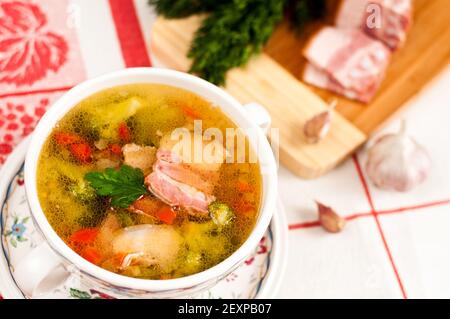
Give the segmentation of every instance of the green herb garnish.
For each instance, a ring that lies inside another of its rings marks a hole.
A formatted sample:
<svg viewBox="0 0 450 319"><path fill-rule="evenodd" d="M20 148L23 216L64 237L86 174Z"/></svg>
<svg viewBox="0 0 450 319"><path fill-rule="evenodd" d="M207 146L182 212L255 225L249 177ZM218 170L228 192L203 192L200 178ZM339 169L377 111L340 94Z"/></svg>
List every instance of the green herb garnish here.
<svg viewBox="0 0 450 319"><path fill-rule="evenodd" d="M188 56L194 60L189 72L198 74L214 84L224 84L226 72L230 69L247 63L250 57L260 52L263 46L269 39L276 25L283 18L283 5L285 1L275 0L235 0L227 4L223 5L214 10L203 22L202 26L197 31Z"/></svg>
<svg viewBox="0 0 450 319"><path fill-rule="evenodd" d="M326 9L326 4L325 0L297 0L292 2L291 0L288 8L290 21L295 30L301 32L306 23L310 21L315 20L322 18Z"/></svg>
<svg viewBox="0 0 450 319"><path fill-rule="evenodd" d="M225 83L226 72L232 68L245 65L252 56L259 53L272 34L277 24L282 20L285 11L289 11L288 16L293 26L298 30L302 28L306 22L323 17L326 7L326 0L225 0L221 1L209 0L150 0L150 4L155 5L157 13L169 18L180 18L199 13L209 13L196 33L188 55L193 61L190 71L215 84L221 85Z"/></svg>
<svg viewBox="0 0 450 319"><path fill-rule="evenodd" d="M189 16L195 14L203 13L212 11L220 5L226 3L233 1L231 0L149 0L150 5L155 5L156 12L163 15L168 18L181 18Z"/></svg>
<svg viewBox="0 0 450 319"><path fill-rule="evenodd" d="M111 204L113 207L124 208L128 207L141 196L147 193L147 190L144 184L144 176L141 170L123 164L118 170L109 167L102 172L91 172L86 174L85 178L96 191L98 195L111 197Z"/></svg>

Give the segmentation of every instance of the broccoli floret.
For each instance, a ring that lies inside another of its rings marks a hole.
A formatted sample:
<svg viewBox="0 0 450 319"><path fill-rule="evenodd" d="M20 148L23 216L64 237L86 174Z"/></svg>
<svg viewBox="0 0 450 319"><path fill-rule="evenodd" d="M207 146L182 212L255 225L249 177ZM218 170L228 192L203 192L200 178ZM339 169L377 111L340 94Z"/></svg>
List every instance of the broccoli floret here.
<svg viewBox="0 0 450 319"><path fill-rule="evenodd" d="M226 226L230 224L234 219L235 218L235 214L231 208L226 204L221 202L215 201L209 205L208 210L211 218L216 225L221 226Z"/></svg>
<svg viewBox="0 0 450 319"><path fill-rule="evenodd" d="M98 126L99 137L108 140L115 140L117 137L118 127L120 123L125 122L131 117L135 115L137 111L145 107L146 105L146 101L139 97L132 97L120 102L112 103L107 106L107 110L105 113L105 108L99 108L91 110L92 114L98 119L98 123L95 124Z"/></svg>
<svg viewBox="0 0 450 319"><path fill-rule="evenodd" d="M185 266L184 267L184 271L189 274L195 273L201 271L203 263L202 260L202 254L198 252L190 251L188 251L184 259Z"/></svg>
<svg viewBox="0 0 450 319"><path fill-rule="evenodd" d="M133 219L127 211L123 209L117 209L116 211L116 215L119 220L119 221L123 228L124 227L129 227L135 225L135 223Z"/></svg>
<svg viewBox="0 0 450 319"><path fill-rule="evenodd" d="M94 189L87 184L84 180L80 180L76 182L75 182L69 186L69 189L72 195L78 200L84 203L93 200L97 197L97 195Z"/></svg>

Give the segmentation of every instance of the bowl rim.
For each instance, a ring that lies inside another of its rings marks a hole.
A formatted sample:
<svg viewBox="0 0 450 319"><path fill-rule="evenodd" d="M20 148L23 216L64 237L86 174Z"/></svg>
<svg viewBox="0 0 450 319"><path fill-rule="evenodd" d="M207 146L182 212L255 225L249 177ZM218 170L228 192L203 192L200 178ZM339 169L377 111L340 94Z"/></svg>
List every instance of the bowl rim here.
<svg viewBox="0 0 450 319"><path fill-rule="evenodd" d="M270 223L276 204L277 173L275 160L270 146L265 136L255 123L248 119L240 103L230 95L218 87L204 80L192 75L172 70L155 68L129 68L103 75L99 77L85 81L69 90L52 105L37 125L31 139L25 162L25 186L33 218L37 226L52 249L60 255L65 261L73 264L83 272L116 287L137 290L158 292L192 288L211 281L215 279L219 280L228 274L244 260L258 244ZM41 207L37 193L37 165L42 146L58 121L70 110L82 100L95 93L119 85L127 85L133 83L162 83L185 89L201 96L221 108L231 119L237 125L238 120L225 111L233 111L234 116L239 117L239 122L245 122L246 127L255 131L254 136L248 136L249 140L256 138L250 144L259 146L258 160L265 163L264 173L260 172L264 183L259 217L251 233L244 243L230 256L218 264L204 271L191 275L175 279L163 280L140 279L117 274L90 263L73 251L56 233L48 221ZM131 77L142 78L154 78L146 81L129 81ZM211 101L213 97L217 101Z"/></svg>

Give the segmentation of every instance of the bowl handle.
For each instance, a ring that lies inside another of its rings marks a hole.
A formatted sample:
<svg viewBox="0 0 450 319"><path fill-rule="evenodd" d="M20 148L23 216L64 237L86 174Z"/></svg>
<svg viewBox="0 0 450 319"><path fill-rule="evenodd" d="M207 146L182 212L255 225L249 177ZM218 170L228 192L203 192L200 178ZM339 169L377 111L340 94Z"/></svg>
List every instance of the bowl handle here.
<svg viewBox="0 0 450 319"><path fill-rule="evenodd" d="M50 247L46 242L42 242L23 258L18 265L14 267L14 275L17 283L21 290L29 297L38 297L50 292L64 283L69 278L71 274L64 266L61 259Z"/></svg>
<svg viewBox="0 0 450 319"><path fill-rule="evenodd" d="M254 103L249 103L244 105L244 109L248 114L249 118L257 124L263 131L265 135L267 135L269 131L271 124L271 117L267 110L261 105L257 103L253 102Z"/></svg>

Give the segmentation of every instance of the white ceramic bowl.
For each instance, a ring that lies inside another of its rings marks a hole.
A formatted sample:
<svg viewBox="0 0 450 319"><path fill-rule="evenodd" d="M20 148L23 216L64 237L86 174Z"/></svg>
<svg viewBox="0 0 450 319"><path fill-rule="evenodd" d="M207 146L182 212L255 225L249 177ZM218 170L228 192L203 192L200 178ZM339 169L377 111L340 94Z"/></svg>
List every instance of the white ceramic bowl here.
<svg viewBox="0 0 450 319"><path fill-rule="evenodd" d="M31 295L39 294L39 291L50 286L45 281L50 276L57 277L63 281L65 270L78 271L110 288L130 296L161 297L177 297L210 287L237 267L255 248L267 229L276 206L277 173L275 160L269 144L263 132L251 118L261 116L255 113L249 116L241 104L221 89L206 81L191 75L171 70L154 68L131 68L108 74L85 82L75 87L62 96L50 109L40 121L33 134L26 157L25 168L25 176L26 190L34 222L47 241L35 249L36 253L31 253L20 265L20 273L29 274L25 279L17 278L22 287ZM51 227L40 205L36 188L37 165L41 149L56 123L70 110L82 100L104 89L132 83L159 83L181 88L195 93L218 106L237 126L257 132L248 136L251 146L257 146L258 159L262 168L263 192L260 213L252 233L242 246L229 257L217 265L203 272L181 278L168 280L150 280L131 278L110 272L88 262L70 249ZM30 280L30 273L35 280Z"/></svg>

